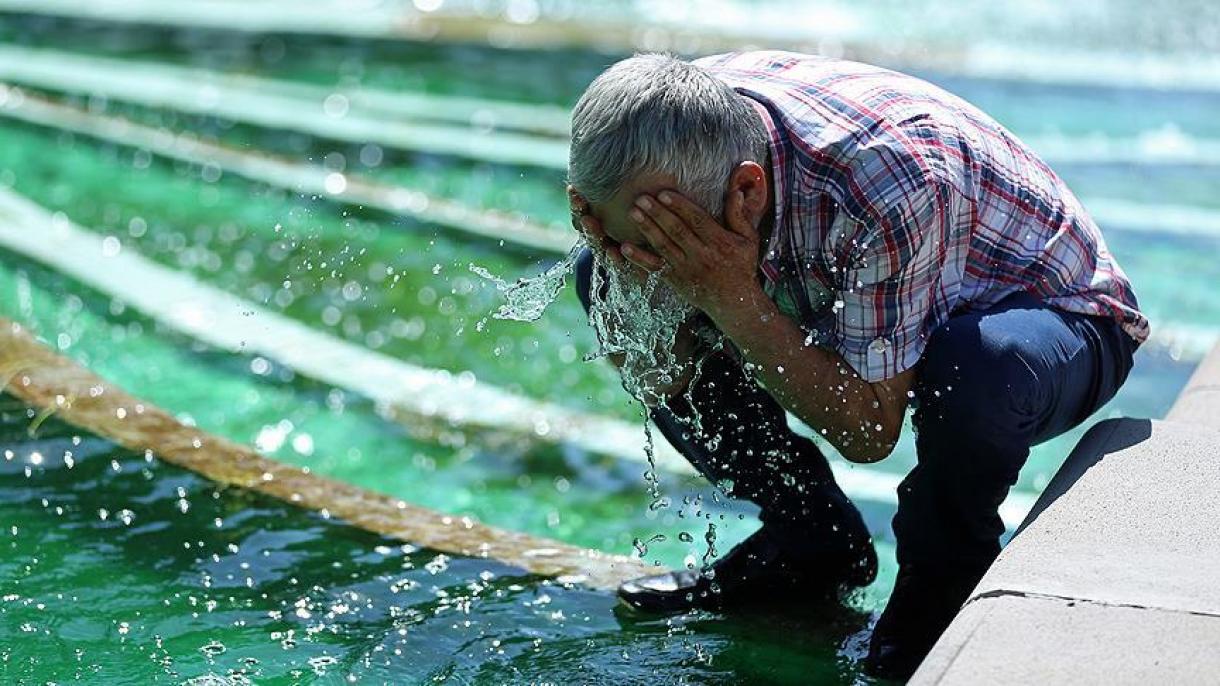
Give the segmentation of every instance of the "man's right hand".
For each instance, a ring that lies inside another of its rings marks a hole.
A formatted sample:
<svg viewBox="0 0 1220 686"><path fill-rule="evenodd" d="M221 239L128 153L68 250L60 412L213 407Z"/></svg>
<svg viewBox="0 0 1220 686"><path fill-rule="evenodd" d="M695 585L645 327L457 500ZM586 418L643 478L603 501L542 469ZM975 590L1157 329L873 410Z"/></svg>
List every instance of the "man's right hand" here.
<svg viewBox="0 0 1220 686"><path fill-rule="evenodd" d="M598 220L592 215L587 201L571 186L567 186L573 228L585 236L591 247L602 252L613 267L638 279L642 282L648 278L648 272L633 264L622 255L621 245L606 234ZM682 372L679 377L669 384L659 385L654 390L658 397L644 400L648 405L655 406L661 398L671 398L685 390L693 375L693 355L698 343L692 322L687 322L680 327L674 345L674 354L684 363ZM613 354L608 356L613 365L621 369L625 361L624 354Z"/></svg>
<svg viewBox="0 0 1220 686"><path fill-rule="evenodd" d="M606 256L617 263L624 261L619 245L616 241L608 236L597 219L589 209L589 202L570 185L567 189L567 205L572 212L572 228L576 229L577 233L581 233L593 248L605 251Z"/></svg>
<svg viewBox="0 0 1220 686"><path fill-rule="evenodd" d="M621 244L608 236L598 219L592 215L589 205L586 199L577 192L575 188L569 185L567 189L573 228L584 236L591 247L596 251L602 252L610 263L622 273L628 274L642 283L648 279L648 272L635 265L625 258L621 251Z"/></svg>

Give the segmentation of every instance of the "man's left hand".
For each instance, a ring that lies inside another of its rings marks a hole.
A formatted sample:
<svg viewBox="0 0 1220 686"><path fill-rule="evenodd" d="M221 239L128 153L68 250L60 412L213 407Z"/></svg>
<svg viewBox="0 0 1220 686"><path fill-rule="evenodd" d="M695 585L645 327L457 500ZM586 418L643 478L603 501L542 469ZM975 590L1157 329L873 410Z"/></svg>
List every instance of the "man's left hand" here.
<svg viewBox="0 0 1220 686"><path fill-rule="evenodd" d="M717 221L701 207L675 191L665 190L655 196L641 195L628 215L640 229L652 250L629 244L622 245L622 254L633 263L649 271L661 271L664 279L691 305L705 312L715 321L734 314L753 303L760 288L757 279L760 240L758 232L747 217L743 193L736 191L731 193L725 204L725 226Z"/></svg>

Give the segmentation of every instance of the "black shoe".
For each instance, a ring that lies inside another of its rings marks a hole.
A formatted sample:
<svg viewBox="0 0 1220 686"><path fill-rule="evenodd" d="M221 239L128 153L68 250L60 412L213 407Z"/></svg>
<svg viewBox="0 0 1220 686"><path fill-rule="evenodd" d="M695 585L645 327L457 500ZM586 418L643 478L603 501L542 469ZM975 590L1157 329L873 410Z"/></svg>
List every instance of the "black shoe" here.
<svg viewBox="0 0 1220 686"><path fill-rule="evenodd" d="M864 667L865 673L872 677L905 681L911 677L965 602L981 577L983 571L951 570L941 569L918 573L902 567L898 574L893 592L885 609L875 625Z"/></svg>
<svg viewBox="0 0 1220 686"><path fill-rule="evenodd" d="M706 572L684 570L645 577L623 583L618 590L619 599L633 608L647 612L670 613L699 609L717 610L754 603L779 602L791 603L795 599L819 602L838 597L843 592L868 585L876 577L877 557L870 540L850 545L832 554L801 556L788 552L765 526L732 549Z"/></svg>

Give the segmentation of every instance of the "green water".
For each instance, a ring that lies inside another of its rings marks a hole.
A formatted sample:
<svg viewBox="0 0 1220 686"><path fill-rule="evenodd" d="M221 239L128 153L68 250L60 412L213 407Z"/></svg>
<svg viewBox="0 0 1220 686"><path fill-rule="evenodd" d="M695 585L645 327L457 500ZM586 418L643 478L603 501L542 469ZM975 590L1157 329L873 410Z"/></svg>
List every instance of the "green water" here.
<svg viewBox="0 0 1220 686"><path fill-rule="evenodd" d="M86 226L119 238L130 249L320 329L415 364L472 372L476 378L539 398L634 419L639 415L608 366L580 361L595 345L575 295L566 293L536 326L491 320L481 332L474 325L498 305L494 288L467 271L472 261L503 275L541 270L528 255L401 219L295 196L230 176L203 182L198 169L164 161L133 165L130 150L13 123L0 129L0 168L7 170L16 190ZM1157 323L1220 327L1220 305L1207 295L1220 275L1220 268L1200 244L1220 247L1220 239L1173 237L1151 231L1111 231L1107 238L1137 286L1142 305ZM1190 366L1158 355L1137 367L1134 386L1145 369L1158 383L1143 384L1140 395L1125 391L1104 411L1149 417L1162 415L1190 372ZM1019 484L1026 489L1045 483L1078 436L1076 432L1037 448ZM915 459L909 434L892 457L875 468L904 473ZM1175 279L1163 278L1168 267L1178 271Z"/></svg>
<svg viewBox="0 0 1220 686"><path fill-rule="evenodd" d="M72 430L51 421L30 439L26 412L0 397L0 447L15 454L0 464L0 542L16 527L0 560L0 681L171 682L243 669L256 683L340 683L349 675L378 682L799 683L854 680L868 612L880 607L894 575L887 503L860 503L882 550L883 574L852 610L828 616L810 610L729 620L712 614L650 622L614 611L609 595L558 587L488 562L456 559L436 575L421 567L435 558L238 490L218 492L196 477L84 436L72 447ZM343 339L412 363L461 372L532 397L634 420L639 416L607 366L579 361L595 344L571 289L536 326L491 320L482 332L473 325L497 306L494 290L467 271L472 261L506 276L542 269L541 256L469 239L417 222L321 201L80 137L0 120L0 182L140 254ZM678 538L716 523L722 551L756 527L752 507L722 500L701 481L663 475L662 490L675 505L652 513L641 466L546 446L493 451L455 437L441 445L412 439L404 428L381 418L367 400L302 378L265 361L200 347L67 278L0 252L0 315L17 319L109 379L213 432L262 447L277 458L429 507L575 543L629 554L634 538L667 537L650 545L646 559L677 567L705 551ZM576 51L558 53L112 28L91 24L0 19L0 36L13 42L182 63L326 84L342 83L567 105L612 57ZM359 165L359 146L158 110L110 105L110 110L254 150L266 150L317 163L338 151L351 170L484 207L517 210L540 222L562 225L567 211L559 173L391 151L376 165ZM1220 136L1216 96L1065 88L931 76L1024 134L1068 133L1131 136L1170 125L1193 137ZM1220 328L1220 307L1210 295L1220 280L1220 236L1169 237L1155 227L1126 226L1106 234L1156 325ZM1216 167L1071 164L1056 167L1080 195L1215 208ZM1195 363L1149 347L1120 395L1098 415L1161 416ZM1027 493L1044 486L1082 429L1035 449L1017 487ZM915 461L909 431L894 455L874 469L904 473ZM178 486L190 492L188 512L178 510ZM226 647L210 659L201 649L214 640ZM403 577L419 583L408 592L392 590ZM113 517L124 508L136 513L130 526ZM60 458L70 448L77 463L68 470ZM35 450L46 459L24 473ZM293 614L303 598L311 619ZM291 628L296 646L280 644Z"/></svg>
<svg viewBox="0 0 1220 686"><path fill-rule="evenodd" d="M154 323L134 315L112 316L105 299L83 291L58 275L40 269L0 270L0 312L12 313L51 340L65 334L66 351L106 378L120 380L126 389L201 426L239 442L259 445L275 457L413 502L452 513L469 515L499 526L558 538L582 545L629 552L633 537L665 532L670 545L652 545L649 557L671 566L681 565L687 554L702 555L704 549L678 543L677 534L687 530L699 540L708 515L724 530L726 544L749 533L755 523L713 500L710 492L698 483L669 478L666 487L676 495L686 492L701 503L658 514L644 507L646 497L639 464L597 458L574 451L536 447L527 452L489 451L472 444L437 445L412 439L403 427L378 417L370 401L293 376L285 369L272 366L260 375L251 370L257 360L197 347L169 332L156 332ZM66 300L56 294L70 290L76 294Z"/></svg>
<svg viewBox="0 0 1220 686"><path fill-rule="evenodd" d="M301 37L145 27L138 30L96 22L55 20L0 15L0 40L19 45L73 50L83 53L148 60L327 85L337 84L571 106L589 81L620 56L574 49L534 51L498 49L480 45L411 43L321 36ZM1194 136L1220 137L1214 95L1183 92L1164 94L1135 89L1053 85L919 73L981 107L1004 124L1024 134L1057 132L1132 135L1173 123ZM1215 34L1217 22L1197 16L1199 7L1179 8L1183 15L1199 18L1196 30ZM1169 18L1166 12L1146 7L1157 16L1142 18L1141 31L1148 33ZM921 3L900 3L905 11L920 13L928 11ZM1067 26L1074 40L1093 27ZM955 33L963 29L955 22L931 22ZM995 25L979 27L979 35L1004 29ZM1139 16L1130 9L1145 9L1143 3L1130 3L1125 14ZM905 33L909 28L890 24L884 28Z"/></svg>
<svg viewBox="0 0 1220 686"><path fill-rule="evenodd" d="M866 616L843 610L761 615L730 620L707 613L666 620L642 618L617 610L610 595L559 585L493 561L446 556L381 538L241 489L221 489L192 474L50 420L28 438L29 413L11 397L0 394L0 446L20 445L16 452L0 454L0 680L9 684L36 683L179 684L210 675L230 677L230 683L286 684L391 683L724 683L797 683L810 678L845 682L853 677Z"/></svg>

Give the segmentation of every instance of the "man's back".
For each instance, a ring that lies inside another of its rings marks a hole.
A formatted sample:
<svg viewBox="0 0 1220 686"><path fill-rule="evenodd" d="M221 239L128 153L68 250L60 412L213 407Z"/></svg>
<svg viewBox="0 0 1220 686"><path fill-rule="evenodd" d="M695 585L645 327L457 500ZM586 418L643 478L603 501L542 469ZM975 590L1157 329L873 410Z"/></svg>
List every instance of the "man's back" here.
<svg viewBox="0 0 1220 686"><path fill-rule="evenodd" d="M697 62L754 102L770 133L777 192L776 226L763 269L777 292L801 283L795 298L812 311L818 300L835 302L832 321L824 311L820 323L801 317L810 328L825 328L833 344L867 380L895 376L918 361L928 335L955 311L989 306L1015 292L1025 291L1061 310L1118 318L1127 334L1142 342L1149 330L1125 275L1111 256L1096 225L1061 179L1016 137L972 105L920 79L860 63L782 52L756 52L708 57Z"/></svg>

